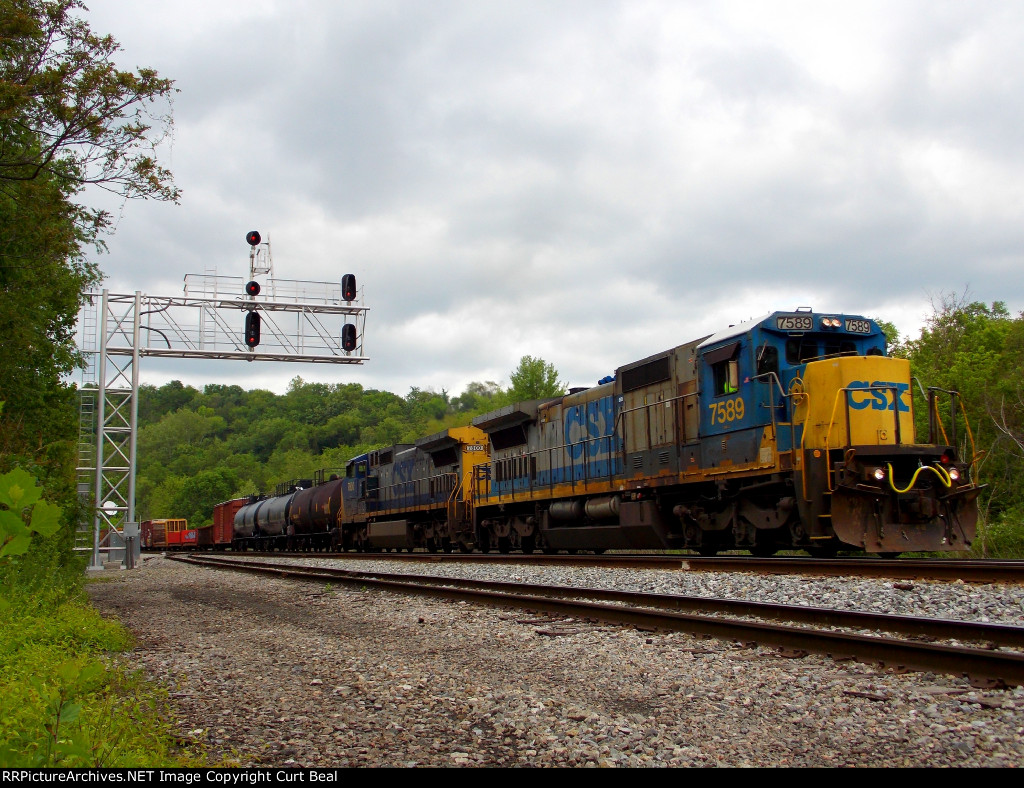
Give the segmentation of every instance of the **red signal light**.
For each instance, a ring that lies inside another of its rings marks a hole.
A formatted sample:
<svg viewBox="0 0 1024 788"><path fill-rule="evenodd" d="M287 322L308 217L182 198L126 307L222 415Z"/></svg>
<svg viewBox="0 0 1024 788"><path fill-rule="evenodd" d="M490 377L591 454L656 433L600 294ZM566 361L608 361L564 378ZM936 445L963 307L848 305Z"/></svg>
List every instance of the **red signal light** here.
<svg viewBox="0 0 1024 788"><path fill-rule="evenodd" d="M261 320L260 315L256 312L252 311L247 313L245 320L245 343L250 348L258 346L260 342L260 336Z"/></svg>
<svg viewBox="0 0 1024 788"><path fill-rule="evenodd" d="M355 300L357 294L356 277L352 274L347 274L342 277L341 283L342 285L342 296L345 301L351 301Z"/></svg>
<svg viewBox="0 0 1024 788"><path fill-rule="evenodd" d="M261 241L261 234L257 231L254 230L247 233L246 238L247 243L254 247L258 245Z"/></svg>
<svg viewBox="0 0 1024 788"><path fill-rule="evenodd" d="M255 296L259 294L261 290L261 287L259 283L253 280L248 282L245 286L245 291L247 295L251 296Z"/></svg>
<svg viewBox="0 0 1024 788"><path fill-rule="evenodd" d="M357 340L356 327L352 324L345 324L342 329L341 337L342 341L342 348L347 352L351 352L356 348Z"/></svg>

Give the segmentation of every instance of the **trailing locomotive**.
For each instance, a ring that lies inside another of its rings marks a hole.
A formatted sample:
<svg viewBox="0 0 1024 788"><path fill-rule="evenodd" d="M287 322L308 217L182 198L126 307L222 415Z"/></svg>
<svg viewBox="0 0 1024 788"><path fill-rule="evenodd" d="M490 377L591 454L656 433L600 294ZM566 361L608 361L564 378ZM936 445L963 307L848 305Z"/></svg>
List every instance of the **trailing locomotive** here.
<svg viewBox="0 0 1024 788"><path fill-rule="evenodd" d="M242 505L234 518L234 547L301 545L337 549L522 550L691 549L706 555L737 548L768 556L780 549L802 549L821 556L846 548L880 553L968 550L975 535L979 487L971 480L972 458L958 455L954 392L919 391L930 418L927 442L915 442L915 399L908 361L885 357L885 336L876 323L863 317L798 311L775 313L625 365L596 386L549 399L517 403L477 417L469 427L449 429L416 442L379 449L349 461L343 476ZM940 395L952 400L950 434L939 419Z"/></svg>

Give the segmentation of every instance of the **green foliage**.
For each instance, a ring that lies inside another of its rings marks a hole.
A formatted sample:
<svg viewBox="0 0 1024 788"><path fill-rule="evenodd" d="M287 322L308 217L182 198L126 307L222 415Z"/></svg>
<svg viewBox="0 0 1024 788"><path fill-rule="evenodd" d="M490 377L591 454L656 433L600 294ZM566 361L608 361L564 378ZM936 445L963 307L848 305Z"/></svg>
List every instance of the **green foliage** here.
<svg viewBox="0 0 1024 788"><path fill-rule="evenodd" d="M5 143L0 154L0 180L24 182L47 176L56 180L66 193L72 194L93 183L128 198L142 197L177 201L179 194L168 171L157 164L154 154L153 123L166 131L170 126L169 116L152 116L154 103L170 98L174 84L147 67L134 72L118 70L113 63L120 46L112 37L96 35L78 14L86 9L82 0L0 0L0 125ZM107 226L105 214L80 210L79 219L89 217L95 230Z"/></svg>
<svg viewBox="0 0 1024 788"><path fill-rule="evenodd" d="M102 248L101 235L111 229L109 215L79 203L76 198L89 183L129 198L178 199L169 173L156 163L149 121L153 101L169 97L172 84L149 69L123 72L112 65L118 46L112 38L98 36L76 15L86 9L80 0L0 0L0 336L0 585L0 767L181 765L170 749L171 731L160 695L124 669L110 666L102 654L128 647L129 634L88 607L82 588L84 562L71 551L72 529L80 508L75 488L77 392L62 381L80 362L75 346L75 320L85 292L101 280L98 268L84 257L86 247ZM168 130L170 120L161 116L156 123Z"/></svg>
<svg viewBox="0 0 1024 788"><path fill-rule="evenodd" d="M109 214L83 205L77 198L90 183L128 198L178 199L169 173L158 165L153 155L154 138L171 127L169 117L151 115L154 107L167 101L174 88L150 69L119 71L112 62L120 46L111 37L95 35L79 15L86 9L81 0L0 0L0 336L0 399L7 403L0 417L0 473L19 465L33 472L63 505L73 506L77 403L74 390L62 378L79 364L74 338L75 321L84 292L102 280L98 268L84 257L87 246L102 248L101 236L111 229Z"/></svg>
<svg viewBox="0 0 1024 788"><path fill-rule="evenodd" d="M3 589L10 605L0 622L0 767L96 767L184 765L187 757L172 751L173 734L165 693L145 683L140 676L103 658L104 653L123 651L131 645L130 635L118 624L103 620L87 603L78 586L32 583ZM146 730L146 737L139 737L138 730Z"/></svg>
<svg viewBox="0 0 1024 788"><path fill-rule="evenodd" d="M891 349L899 343L899 332L896 326L891 322L879 319L880 318L873 318L882 330L886 338L887 343L887 347Z"/></svg>
<svg viewBox="0 0 1024 788"><path fill-rule="evenodd" d="M511 385L508 395L512 401L528 400L559 396L565 393L564 384L558 380L558 375L553 365L546 362L542 359L527 355L522 357L516 370L510 374Z"/></svg>
<svg viewBox="0 0 1024 788"><path fill-rule="evenodd" d="M184 765L187 758L172 752L173 731L164 694L121 666L110 665L104 654L126 650L131 644L130 634L117 623L103 620L88 604L82 589L83 563L65 560L69 553L47 549L48 541L16 541L25 535L17 533L5 536L0 571L0 767L74 767ZM59 523L59 508L41 499L44 492L29 473L16 469L0 477L0 515L15 517L25 529L41 536L56 534ZM3 517L4 528L11 528L10 518ZM147 737L138 737L139 728L147 731Z"/></svg>
<svg viewBox="0 0 1024 788"><path fill-rule="evenodd" d="M989 485L987 503L995 517L1006 506L1024 498L1019 452L1013 452L1013 443L1002 440L997 416L1001 411L1011 432L1024 415L1024 409L1007 405L1005 396L1018 388L1022 370L1020 360L1009 351L1015 325L1021 326L1021 319L1013 320L1001 302L989 305L944 295L918 339L908 341L896 349L897 354L910 359L913 373L925 386L958 392L971 429L969 436L964 428L962 414L958 414L960 454L966 457L978 456L978 467L982 480ZM927 409L922 401L916 409L918 435L927 435ZM940 411L950 437L952 415L949 411L950 399L943 394Z"/></svg>
<svg viewBox="0 0 1024 788"><path fill-rule="evenodd" d="M1012 317L1002 302L987 304L945 294L936 305L920 337L896 345L891 353L910 359L913 374L923 386L958 392L963 407L957 411L957 449L963 457L976 459L975 478L986 486L981 502L987 524L975 546L979 555L1011 554L1024 544L1024 406L1022 383L1024 372L1024 316ZM949 395L942 394L939 411L947 438L953 438ZM917 434L922 441L927 438L927 409L920 397L916 404Z"/></svg>
<svg viewBox="0 0 1024 788"><path fill-rule="evenodd" d="M186 518L193 527L200 527L211 524L214 505L230 498L238 485L238 476L232 471L221 467L210 470L203 470L184 479L177 493L170 503L171 509L178 516Z"/></svg>
<svg viewBox="0 0 1024 788"><path fill-rule="evenodd" d="M979 536L974 546L973 554L982 557L997 559L1020 559L1024 554L1024 503L1019 503L1003 512L998 517L979 530Z"/></svg>
<svg viewBox="0 0 1024 788"><path fill-rule="evenodd" d="M0 559L16 555L22 555L28 551L33 532L49 537L56 533L60 524L61 507L41 499L42 490L31 475L18 467L10 472L0 476Z"/></svg>

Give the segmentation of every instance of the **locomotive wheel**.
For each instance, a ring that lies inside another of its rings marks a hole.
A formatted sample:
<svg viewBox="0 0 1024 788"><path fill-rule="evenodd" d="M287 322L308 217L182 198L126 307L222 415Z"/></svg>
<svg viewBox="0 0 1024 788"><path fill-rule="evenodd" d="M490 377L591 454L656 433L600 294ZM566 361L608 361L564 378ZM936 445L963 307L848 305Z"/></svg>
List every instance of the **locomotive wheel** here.
<svg viewBox="0 0 1024 788"><path fill-rule="evenodd" d="M460 551L465 554L468 554L472 552L472 547L465 542L461 541L458 544Z"/></svg>
<svg viewBox="0 0 1024 788"><path fill-rule="evenodd" d="M535 543L536 541L535 536L531 536L521 537L521 549L523 554L532 554L535 550Z"/></svg>
<svg viewBox="0 0 1024 788"><path fill-rule="evenodd" d="M712 557L718 554L718 547L702 546L697 548L698 554L704 557Z"/></svg>
<svg viewBox="0 0 1024 788"><path fill-rule="evenodd" d="M438 553L438 541L432 537L426 540L426 547L428 552L433 553Z"/></svg>
<svg viewBox="0 0 1024 788"><path fill-rule="evenodd" d="M755 556L764 558L773 556L777 553L778 549L775 545L756 545L750 549L751 554Z"/></svg>
<svg viewBox="0 0 1024 788"><path fill-rule="evenodd" d="M507 537L499 537L497 544L498 553L507 554L511 552L511 540Z"/></svg>

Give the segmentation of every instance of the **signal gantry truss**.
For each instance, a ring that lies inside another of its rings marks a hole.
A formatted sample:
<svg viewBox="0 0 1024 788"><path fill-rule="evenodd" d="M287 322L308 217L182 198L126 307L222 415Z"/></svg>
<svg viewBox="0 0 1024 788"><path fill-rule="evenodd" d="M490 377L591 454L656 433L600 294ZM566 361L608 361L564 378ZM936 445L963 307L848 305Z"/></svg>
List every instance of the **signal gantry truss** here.
<svg viewBox="0 0 1024 788"><path fill-rule="evenodd" d="M101 568L101 532L120 535L125 523L135 523L135 484L139 365L143 357L237 361L265 361L338 364L361 364L369 359L362 353L367 308L356 301L353 293L340 284L268 278L261 287L251 288L264 296L240 295L249 291L243 278L209 275L187 275L184 296L173 297L103 292L88 294L79 319L79 349L85 359L81 388L78 491L87 511L93 512L92 523L80 523L78 549L87 550L85 540L91 535L92 568ZM256 343L246 341L247 315L260 315ZM354 349L345 350L344 336Z"/></svg>

